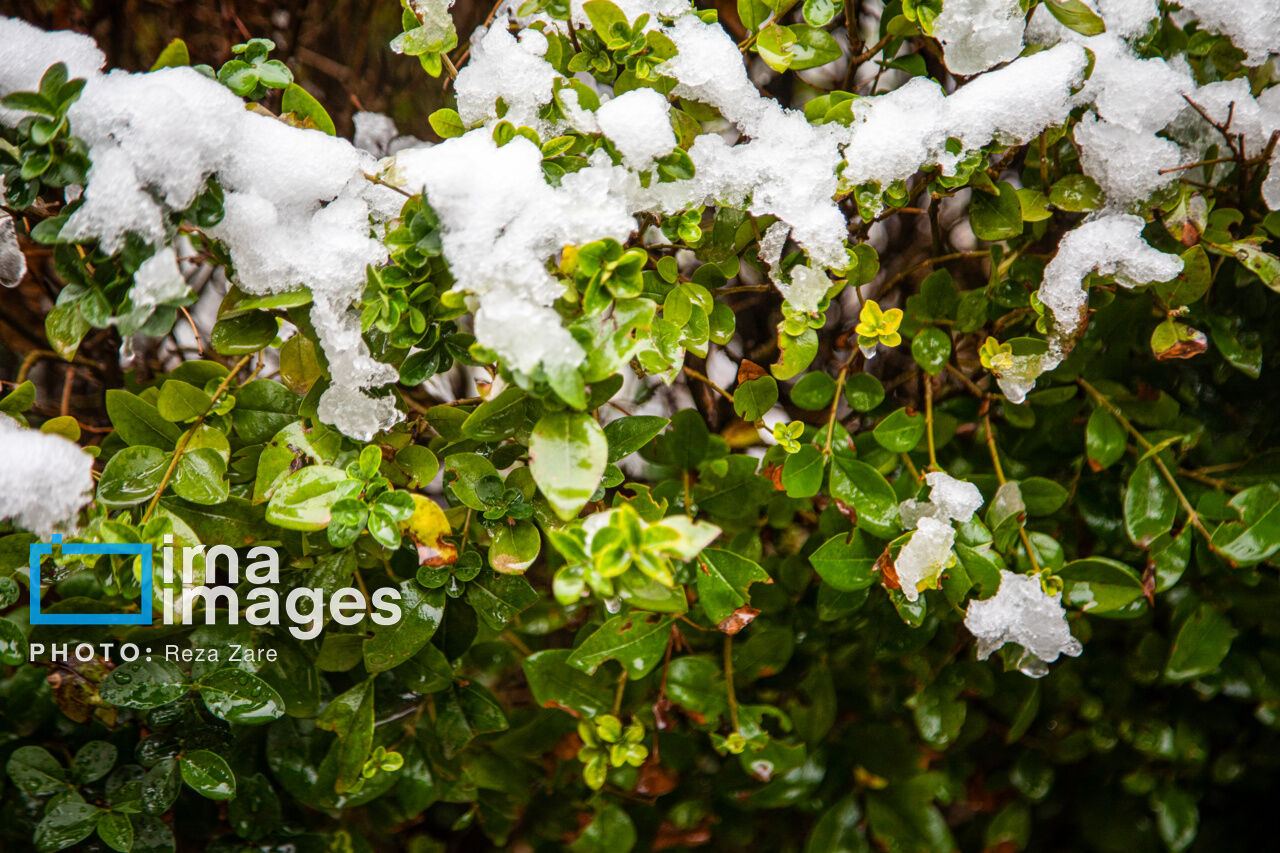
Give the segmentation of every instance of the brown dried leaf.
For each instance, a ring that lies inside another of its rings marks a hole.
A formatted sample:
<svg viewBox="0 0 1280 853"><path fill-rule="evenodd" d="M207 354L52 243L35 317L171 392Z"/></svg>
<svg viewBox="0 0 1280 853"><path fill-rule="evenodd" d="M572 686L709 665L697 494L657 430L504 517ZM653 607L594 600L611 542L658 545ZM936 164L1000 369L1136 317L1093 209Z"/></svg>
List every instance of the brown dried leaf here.
<svg viewBox="0 0 1280 853"><path fill-rule="evenodd" d="M735 610L729 617L720 622L717 627L721 632L731 635L735 635L748 625L760 614L760 610L745 605Z"/></svg>
<svg viewBox="0 0 1280 853"><path fill-rule="evenodd" d="M738 384L765 376L767 372L763 367L747 359L743 359L740 363L737 378Z"/></svg>

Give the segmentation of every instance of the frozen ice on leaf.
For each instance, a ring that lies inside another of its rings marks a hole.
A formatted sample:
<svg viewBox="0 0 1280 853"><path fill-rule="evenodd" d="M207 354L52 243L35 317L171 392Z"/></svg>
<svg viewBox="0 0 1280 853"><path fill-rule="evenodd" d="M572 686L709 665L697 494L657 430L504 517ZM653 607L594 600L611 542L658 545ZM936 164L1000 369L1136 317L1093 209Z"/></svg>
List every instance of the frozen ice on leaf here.
<svg viewBox="0 0 1280 853"><path fill-rule="evenodd" d="M790 283L777 282L777 286L786 301L795 310L806 313L813 313L819 311L819 305L832 285L831 279L823 272L807 265L797 265L790 270Z"/></svg>
<svg viewBox="0 0 1280 853"><path fill-rule="evenodd" d="M1022 51L1025 14L1018 0L944 0L941 12L933 22L931 35L943 43L946 67L955 74L970 75L985 71L998 63L1015 59Z"/></svg>
<svg viewBox="0 0 1280 853"><path fill-rule="evenodd" d="M1082 652L1082 645L1071 635L1061 603L1061 593L1051 596L1045 593L1038 577L1001 570L1001 581L997 595L985 600L974 599L969 602L964 625L978 640L977 657L984 659L1007 643L1015 643L1023 647L1025 653L1018 664L1021 671L1032 677L1041 677L1049 672L1046 664L1057 660L1060 654L1076 657Z"/></svg>
<svg viewBox="0 0 1280 853"><path fill-rule="evenodd" d="M44 537L56 531L66 531L74 528L79 511L92 497L94 486L92 475L93 459L73 442L62 436L26 428L6 415L0 414L0 518Z"/></svg>
<svg viewBox="0 0 1280 853"><path fill-rule="evenodd" d="M930 488L929 500L923 502L912 499L905 500L898 506L903 527L909 529L916 528L920 519L929 518L944 522L957 521L963 524L969 522L983 503L983 498L977 487L971 483L954 478L944 472L936 471L926 475L925 479Z"/></svg>
<svg viewBox="0 0 1280 853"><path fill-rule="evenodd" d="M334 426L346 435L361 441L369 441L375 434L388 428L403 418L403 414L396 408L394 397L372 397L353 385L333 384L322 394L317 407L317 414L321 420Z"/></svg>
<svg viewBox="0 0 1280 853"><path fill-rule="evenodd" d="M14 222L8 213L0 211L0 286L9 287L16 287L25 275L27 267L25 257L18 244ZM0 181L0 190L2 190L2 181Z"/></svg>
<svg viewBox="0 0 1280 853"><path fill-rule="evenodd" d="M942 571L954 564L955 556L952 550L955 538L955 530L949 522L930 517L922 517L917 520L915 532L899 552L894 565L903 595L910 601L918 600L920 586L934 587Z"/></svg>

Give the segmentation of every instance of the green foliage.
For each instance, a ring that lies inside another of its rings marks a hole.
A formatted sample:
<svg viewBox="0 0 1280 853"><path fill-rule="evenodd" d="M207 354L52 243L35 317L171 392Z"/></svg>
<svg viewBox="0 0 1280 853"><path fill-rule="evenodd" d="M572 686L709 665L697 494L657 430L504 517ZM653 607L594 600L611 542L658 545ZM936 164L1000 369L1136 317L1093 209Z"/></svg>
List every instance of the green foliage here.
<svg viewBox="0 0 1280 853"><path fill-rule="evenodd" d="M97 457L95 494L70 542L276 549L283 561L272 592L315 591L298 616L313 632L231 620L235 609L211 597L184 624L75 628L79 640L151 647L146 657L55 661L35 651L68 635L29 620L26 530L0 522L0 725L7 778L0 833L4 850L354 850L516 847L583 851L686 847L859 851L1227 849L1252 832L1274 772L1280 685L1271 614L1279 604L1280 500L1272 383L1280 221L1261 210L1261 163L1223 156L1209 183L1188 178L1140 206L1150 244L1184 260L1176 279L1129 289L1100 274L1088 282L1088 322L1069 356L1015 404L995 384L1044 347L1049 321L1036 293L1053 243L1105 200L1081 168L1069 127L1051 128L1028 145L959 151L951 175L930 166L908 182L840 188L853 244L845 268L821 272L812 301L777 297L760 246L775 218L709 199L642 223L634 238L563 246L545 271L583 363L516 369L474 341L469 305L444 254L448 235L429 197L410 193L391 222L370 227L389 260L369 269L358 307L361 340L399 379L381 392L406 410L406 421L360 442L323 423L317 401L335 377L311 318L310 283L268 296L242 291L216 237L224 193L215 180L164 229L230 278L202 357L121 371L92 361L113 335L164 337L195 295L135 306L132 277L159 248L130 237L117 252L61 236L91 164L66 115L84 85L55 64L34 90L3 98L20 119L0 129L6 203L59 287L44 327L47 348L104 384L101 411L61 413L27 381L0 397L0 413L90 446ZM502 119L478 129L498 145L533 143L552 187L596 158L622 163L610 140L555 121L640 86L668 95L676 146L637 178L646 189L695 175L692 139L720 119L713 107L678 96L662 67L677 48L644 14L633 20L610 0L588 0L571 38L546 28L546 60L566 75L540 114L558 137ZM1083 656L1055 659L1041 682L1022 675L1030 651L1011 642L979 661L965 610L998 594L1003 571L1027 576L1060 601ZM855 4L737 0L743 50L780 74L827 66L842 55L834 33ZM48 556L42 598L52 612L139 611L142 565L126 555ZM334 122L261 38L248 40L220 70L197 66L263 111L278 91L283 121L333 135ZM954 538L914 581L903 580L921 525L904 517L930 497L925 477L941 471L975 486L984 504L971 518L929 516ZM1270 82L1209 33L1168 19L1138 39L1145 56L1187 54L1200 81ZM922 77L937 69L931 33L941 2L887 3L877 49L884 69ZM459 60L457 30L438 4L405 3L395 47L437 77ZM851 125L860 95L787 77L812 124ZM975 248L957 249L929 215L964 189ZM1080 0L1051 0L1048 12L1078 34L1100 33L1103 21ZM195 559L196 583L247 593L258 584L227 578L207 552ZM447 106L429 118L443 140L478 130ZM913 216L920 227L886 229L885 272L869 238L873 222ZM518 13L568 20L563 0L528 0ZM776 263L793 288L805 261L794 245ZM189 65L187 45L174 40L154 67ZM398 618L378 619L379 595L399 601ZM157 561L155 607L167 589Z"/></svg>

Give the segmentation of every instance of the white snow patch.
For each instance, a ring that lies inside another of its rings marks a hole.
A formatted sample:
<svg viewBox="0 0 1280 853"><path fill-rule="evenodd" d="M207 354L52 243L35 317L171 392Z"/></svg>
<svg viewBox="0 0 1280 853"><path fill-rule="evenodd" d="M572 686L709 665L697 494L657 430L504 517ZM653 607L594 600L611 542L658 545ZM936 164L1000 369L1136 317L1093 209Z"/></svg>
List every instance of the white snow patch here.
<svg viewBox="0 0 1280 853"><path fill-rule="evenodd" d="M25 428L6 415L0 414L0 520L7 520L44 538L56 531L68 531L74 528L79 511L91 498L94 487L91 471L94 460L74 443L61 436Z"/></svg>
<svg viewBox="0 0 1280 853"><path fill-rule="evenodd" d="M1023 647L1026 653L1018 664L1021 671L1032 677L1041 677L1049 672L1046 664L1055 661L1062 654L1074 657L1083 652L1080 643L1071 635L1061 603L1061 594L1050 596L1045 593L1038 578L1001 570L1001 583L996 596L985 600L970 600L964 624L978 640L977 657L984 659L1007 643L1015 643Z"/></svg>

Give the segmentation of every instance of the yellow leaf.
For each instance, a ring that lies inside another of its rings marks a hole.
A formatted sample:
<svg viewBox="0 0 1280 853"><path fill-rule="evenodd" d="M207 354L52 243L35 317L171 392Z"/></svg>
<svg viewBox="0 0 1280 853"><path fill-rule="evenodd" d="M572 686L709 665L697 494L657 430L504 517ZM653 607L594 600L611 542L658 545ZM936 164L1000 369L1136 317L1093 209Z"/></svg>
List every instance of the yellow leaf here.
<svg viewBox="0 0 1280 853"><path fill-rule="evenodd" d="M415 509L412 515L405 521L401 523L401 529L410 535L417 547L420 564L435 567L447 565L456 562L458 555L456 547L444 539L452 533L450 524L443 511L437 504L424 496L417 494L413 494Z"/></svg>

